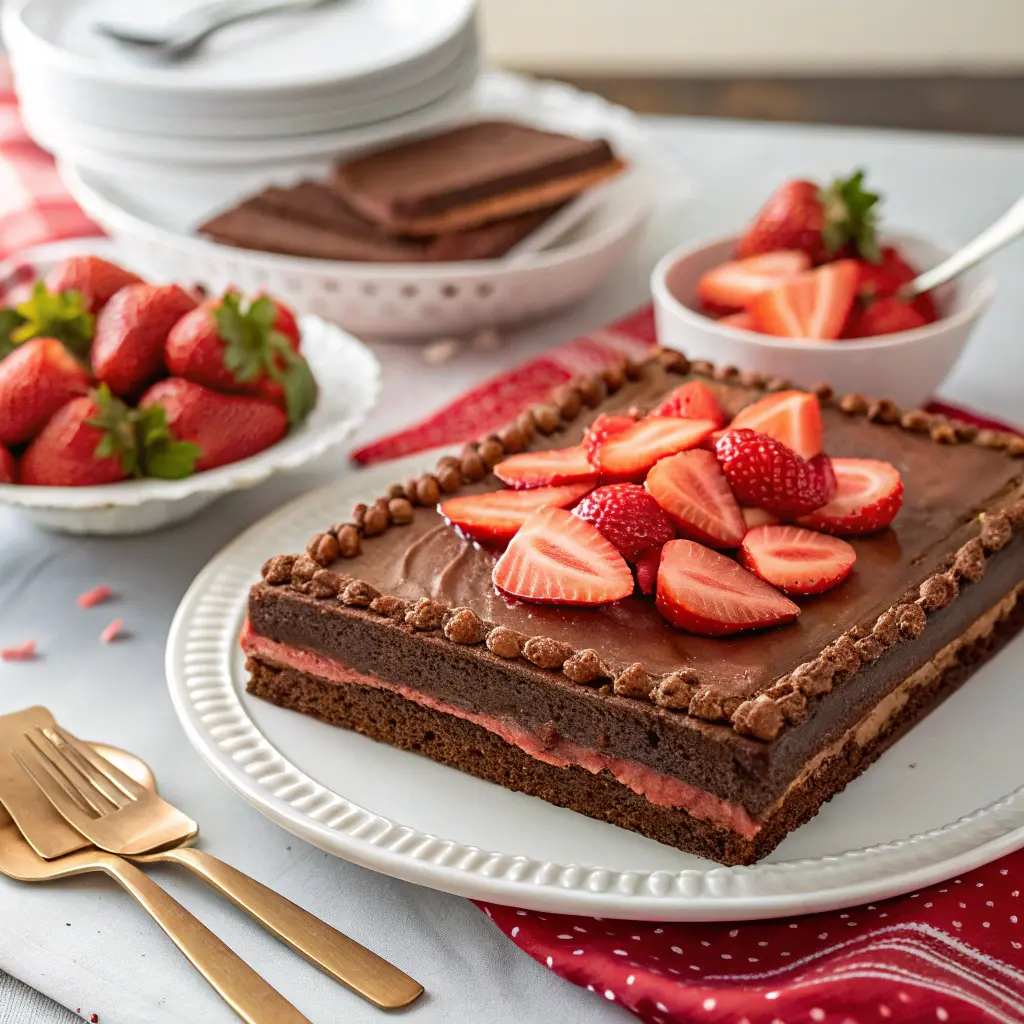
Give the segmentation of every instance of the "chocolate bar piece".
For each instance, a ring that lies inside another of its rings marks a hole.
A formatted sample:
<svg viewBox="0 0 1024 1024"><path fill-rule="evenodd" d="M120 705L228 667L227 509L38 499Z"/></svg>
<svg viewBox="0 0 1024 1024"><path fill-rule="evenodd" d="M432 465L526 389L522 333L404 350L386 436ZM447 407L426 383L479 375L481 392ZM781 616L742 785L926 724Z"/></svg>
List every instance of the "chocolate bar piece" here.
<svg viewBox="0 0 1024 1024"><path fill-rule="evenodd" d="M494 121L475 123L345 162L336 168L333 181L338 193L357 211L389 233L421 237L468 229L507 217L560 204L586 189L619 173L624 166L604 139L585 139L540 130L515 123Z"/></svg>

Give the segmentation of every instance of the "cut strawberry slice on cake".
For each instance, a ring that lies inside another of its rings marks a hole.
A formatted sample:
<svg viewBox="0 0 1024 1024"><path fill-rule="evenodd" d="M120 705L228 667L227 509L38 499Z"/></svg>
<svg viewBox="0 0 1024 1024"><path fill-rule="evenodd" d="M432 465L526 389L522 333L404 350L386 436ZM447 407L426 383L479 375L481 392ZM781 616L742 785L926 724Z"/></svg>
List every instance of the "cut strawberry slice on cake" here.
<svg viewBox="0 0 1024 1024"><path fill-rule="evenodd" d="M834 496L826 505L799 519L800 524L812 529L843 536L857 536L886 528L891 524L902 504L903 486L899 472L890 463L878 460L851 458L836 458L831 461L837 485Z"/></svg>
<svg viewBox="0 0 1024 1024"><path fill-rule="evenodd" d="M720 636L778 625L794 620L800 613L800 608L776 589L721 553L689 540L676 540L664 545L658 572L656 605L660 613L673 625L698 635Z"/></svg>
<svg viewBox="0 0 1024 1024"><path fill-rule="evenodd" d="M496 465L493 471L500 480L513 489L525 489L574 483L597 484L598 473L588 460L586 451L581 445L570 448L527 452L509 457Z"/></svg>
<svg viewBox="0 0 1024 1024"><path fill-rule="evenodd" d="M710 420L715 423L716 428L724 425L727 418L710 388L703 381L687 381L677 388L658 406L649 413L649 417L669 417Z"/></svg>
<svg viewBox="0 0 1024 1024"><path fill-rule="evenodd" d="M820 404L816 395L798 390L789 390L771 394L741 410L731 422L730 429L750 429L774 438L808 460L821 451L823 443L823 430Z"/></svg>
<svg viewBox="0 0 1024 1024"><path fill-rule="evenodd" d="M750 530L744 539L739 555L741 563L758 576L787 594L804 595L821 593L836 586L846 579L856 560L856 552L850 544L838 538L800 527L788 525L763 525Z"/></svg>
<svg viewBox="0 0 1024 1024"><path fill-rule="evenodd" d="M635 425L637 421L634 416L623 414L599 414L592 423L585 434L582 444L588 459L592 464L598 449L607 439L616 434L622 433Z"/></svg>
<svg viewBox="0 0 1024 1024"><path fill-rule="evenodd" d="M702 449L695 449L659 461L649 472L645 486L655 500L687 537L713 547L734 548L742 541L746 528L742 513L715 455Z"/></svg>
<svg viewBox="0 0 1024 1024"><path fill-rule="evenodd" d="M642 420L623 432L615 434L597 446L591 457L603 480L611 481L642 482L651 468L661 459L699 445L715 428L714 420L684 419L669 417L654 417Z"/></svg>
<svg viewBox="0 0 1024 1024"><path fill-rule="evenodd" d="M750 530L758 526L778 524L779 520L776 516L762 509L754 507L742 507L741 512L746 525L747 529Z"/></svg>
<svg viewBox="0 0 1024 1024"><path fill-rule="evenodd" d="M592 485L588 483L541 487L521 491L505 490L450 498L438 505L439 513L470 538L488 544L504 544L510 541L531 514L545 507L569 507L586 495Z"/></svg>
<svg viewBox="0 0 1024 1024"><path fill-rule="evenodd" d="M855 298L860 278L859 268L855 260L840 260L817 268L752 297L748 308L760 331L775 336L821 340L835 340L841 336Z"/></svg>
<svg viewBox="0 0 1024 1024"><path fill-rule="evenodd" d="M529 516L494 567L492 577L495 586L509 595L529 601L580 606L592 606L615 602L631 594L634 588L633 575L619 551L591 524L563 509L548 507Z"/></svg>
<svg viewBox="0 0 1024 1024"><path fill-rule="evenodd" d="M652 548L641 556L637 561L634 567L637 585L642 594L651 595L655 593L662 548Z"/></svg>
<svg viewBox="0 0 1024 1024"><path fill-rule="evenodd" d="M703 305L720 310L739 310L744 308L755 296L807 271L812 265L809 255L799 251L779 250L721 264L706 272L697 283L697 295Z"/></svg>
<svg viewBox="0 0 1024 1024"><path fill-rule="evenodd" d="M622 554L627 561L634 562L651 547L659 547L674 537L672 524L660 505L643 487L629 482L599 487L588 495L572 510L573 514L595 526Z"/></svg>

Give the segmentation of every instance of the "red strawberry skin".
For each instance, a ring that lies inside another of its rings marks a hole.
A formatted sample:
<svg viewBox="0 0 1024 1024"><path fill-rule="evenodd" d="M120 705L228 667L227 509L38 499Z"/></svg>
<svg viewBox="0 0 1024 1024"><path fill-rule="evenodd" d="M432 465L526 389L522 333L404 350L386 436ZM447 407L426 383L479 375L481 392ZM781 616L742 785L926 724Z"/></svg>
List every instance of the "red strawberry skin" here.
<svg viewBox="0 0 1024 1024"><path fill-rule="evenodd" d="M854 309L843 333L843 338L858 338L875 337L912 330L925 326L929 322L913 304L905 302L895 297L883 297L875 300L865 307Z"/></svg>
<svg viewBox="0 0 1024 1024"><path fill-rule="evenodd" d="M19 483L26 485L47 486L88 486L114 483L125 479L127 475L120 459L116 455L98 459L94 454L105 433L88 422L99 414L99 408L90 396L80 396L69 401L53 416L23 454L19 466Z"/></svg>
<svg viewBox="0 0 1024 1024"><path fill-rule="evenodd" d="M677 388L658 406L648 414L652 417L674 417L690 419L707 420L714 422L716 429L724 425L727 418L710 388L704 382L695 380L687 382Z"/></svg>
<svg viewBox="0 0 1024 1024"><path fill-rule="evenodd" d="M45 285L51 293L73 290L82 294L84 308L91 313L98 313L118 290L130 285L139 283L143 280L137 275L113 263L92 255L69 257L55 266L46 276Z"/></svg>
<svg viewBox="0 0 1024 1024"><path fill-rule="evenodd" d="M574 483L586 483L592 486L597 483L597 472L590 463L582 445L571 448L544 450L514 455L497 464L492 470L502 482L514 489L525 489Z"/></svg>
<svg viewBox="0 0 1024 1024"><path fill-rule="evenodd" d="M176 285L133 284L121 289L106 304L97 318L95 335L91 352L91 361L96 378L106 383L115 394L124 397L136 396L164 371L164 347L169 332L180 319L196 307L196 300Z"/></svg>
<svg viewBox="0 0 1024 1024"><path fill-rule="evenodd" d="M762 579L789 595L811 595L821 593L838 585L846 579L856 562L856 551L846 541L807 529L789 525L761 525L749 531L740 549L739 556L741 563Z"/></svg>
<svg viewBox="0 0 1024 1024"><path fill-rule="evenodd" d="M740 504L760 508L784 519L792 519L812 512L829 501L835 489L835 480L828 457L822 454L809 461L802 458L786 446L769 436L745 429L727 431L716 445L716 455L735 496Z"/></svg>
<svg viewBox="0 0 1024 1024"><path fill-rule="evenodd" d="M841 536L859 536L887 528L895 518L901 507L903 498L903 485L899 472L891 464L878 460L847 458L837 458L832 461L836 482L834 497L824 506L801 518L800 524L812 529Z"/></svg>
<svg viewBox="0 0 1024 1024"><path fill-rule="evenodd" d="M697 446L714 431L714 423L709 420L698 420L669 417L647 417L628 429L612 436L596 448L590 460L599 471L602 479L608 482L642 482L651 468L660 459Z"/></svg>
<svg viewBox="0 0 1024 1024"><path fill-rule="evenodd" d="M615 546L628 562L636 562L642 554L655 547L659 548L674 537L673 527L662 508L642 487L631 483L605 485L591 492L572 510L574 515L590 523Z"/></svg>
<svg viewBox="0 0 1024 1024"><path fill-rule="evenodd" d="M591 424L582 442L582 446L590 463L595 464L597 453L601 446L609 438L616 434L622 433L635 425L636 420L633 416L622 414L599 414Z"/></svg>
<svg viewBox="0 0 1024 1024"><path fill-rule="evenodd" d="M235 375L224 363L224 342L213 314L220 304L220 299L208 299L197 306L174 324L166 339L164 357L167 368L172 376L185 378L205 387L224 392L244 392L252 386L238 380Z"/></svg>
<svg viewBox="0 0 1024 1024"><path fill-rule="evenodd" d="M4 446L0 444L0 483L14 483L16 475L16 464L13 454Z"/></svg>
<svg viewBox="0 0 1024 1024"><path fill-rule="evenodd" d="M805 251L816 263L824 257L821 232L824 225L824 217L820 187L812 181L796 179L786 182L775 191L761 210L740 241L737 254L742 258L781 249Z"/></svg>
<svg viewBox="0 0 1024 1024"><path fill-rule="evenodd" d="M860 281L858 290L861 297L869 301L878 298L894 296L901 287L914 279L919 271L893 246L886 246L881 251L881 257L878 263L872 263L865 260L858 261L860 272ZM912 304L927 324L933 322L939 317L932 297L926 293L915 298Z"/></svg>
<svg viewBox="0 0 1024 1024"><path fill-rule="evenodd" d="M778 625L794 620L800 613L799 607L768 584L725 555L690 540L674 540L663 547L658 575L656 605L663 617L679 628L698 635L721 636Z"/></svg>
<svg viewBox="0 0 1024 1024"><path fill-rule="evenodd" d="M651 595L655 593L658 573L661 557L662 548L652 548L641 556L634 567L637 586L643 595Z"/></svg>
<svg viewBox="0 0 1024 1024"><path fill-rule="evenodd" d="M89 383L85 370L60 342L51 338L35 338L20 345L0 363L0 444L14 446L30 440L39 433L54 414L72 398L85 393Z"/></svg>
<svg viewBox="0 0 1024 1024"><path fill-rule="evenodd" d="M178 440L194 444L202 451L195 463L195 472L212 469L250 457L280 441L288 431L288 417L278 405L248 396L223 395L190 381L173 377L158 382L145 393L139 403L141 409L159 405L164 409L171 434Z"/></svg>

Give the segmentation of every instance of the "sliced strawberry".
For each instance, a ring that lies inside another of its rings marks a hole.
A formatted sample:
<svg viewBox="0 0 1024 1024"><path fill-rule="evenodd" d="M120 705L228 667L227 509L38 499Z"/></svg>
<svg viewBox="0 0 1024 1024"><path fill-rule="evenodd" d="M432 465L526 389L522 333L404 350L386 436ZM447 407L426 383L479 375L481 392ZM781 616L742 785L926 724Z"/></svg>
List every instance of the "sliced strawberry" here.
<svg viewBox="0 0 1024 1024"><path fill-rule="evenodd" d="M633 576L618 550L592 525L560 508L547 507L530 515L493 568L492 578L495 586L509 595L529 601L584 606L592 606L614 602L631 594L634 588Z"/></svg>
<svg viewBox="0 0 1024 1024"><path fill-rule="evenodd" d="M439 504L438 510L450 523L472 539L489 544L504 544L510 541L531 513L548 506L566 508L585 496L591 485L585 483L529 489L521 491L503 490L451 498Z"/></svg>
<svg viewBox="0 0 1024 1024"><path fill-rule="evenodd" d="M0 484L7 483L15 483L16 465L14 457L10 451L2 444L0 444Z"/></svg>
<svg viewBox="0 0 1024 1024"><path fill-rule="evenodd" d="M595 526L621 553L627 561L634 562L646 551L653 547L659 547L674 537L673 527L659 503L641 486L629 482L602 486L591 492L572 510L573 514Z"/></svg>
<svg viewBox="0 0 1024 1024"><path fill-rule="evenodd" d="M715 428L715 421L661 417L654 417L640 421L630 428L609 438L595 450L592 461L604 480L642 482L651 468L661 459L699 445Z"/></svg>
<svg viewBox="0 0 1024 1024"><path fill-rule="evenodd" d="M512 456L497 464L493 471L506 485L514 489L524 489L573 483L586 483L593 485L597 483L598 474L587 458L586 452L581 445L570 448L528 452Z"/></svg>
<svg viewBox="0 0 1024 1024"><path fill-rule="evenodd" d="M743 330L754 331L758 330L756 322L751 314L747 310L743 310L721 317L718 321L721 325Z"/></svg>
<svg viewBox="0 0 1024 1024"><path fill-rule="evenodd" d="M889 463L876 460L852 458L836 458L831 461L836 480L836 493L828 504L799 519L800 524L813 529L843 536L857 536L883 529L891 524L902 504L903 486L899 472Z"/></svg>
<svg viewBox="0 0 1024 1024"><path fill-rule="evenodd" d="M832 340L840 338L855 297L859 279L858 265L854 260L840 260L817 268L755 296L748 305L759 331L775 336L819 340Z"/></svg>
<svg viewBox="0 0 1024 1024"><path fill-rule="evenodd" d="M656 589L657 575L660 562L662 547L648 549L637 561L634 568L637 585L642 594L649 595L654 594Z"/></svg>
<svg viewBox="0 0 1024 1024"><path fill-rule="evenodd" d="M597 450L607 439L615 434L621 433L635 425L636 421L635 417L623 414L599 414L592 423L585 434L582 444L588 459L592 462Z"/></svg>
<svg viewBox="0 0 1024 1024"><path fill-rule="evenodd" d="M807 529L788 525L764 525L752 529L744 539L739 555L740 561L759 577L788 594L804 595L821 593L838 585L847 577L856 560L856 551L846 541Z"/></svg>
<svg viewBox="0 0 1024 1024"><path fill-rule="evenodd" d="M656 603L659 611L673 625L698 635L719 636L777 625L794 620L800 613L800 608L778 591L723 554L689 540L676 540L664 545L658 574Z"/></svg>
<svg viewBox="0 0 1024 1024"><path fill-rule="evenodd" d="M808 462L775 438L747 429L730 430L718 441L716 454L735 497L742 505L755 506L785 519L792 519L810 512L826 504L833 495L836 485L828 456L820 454Z"/></svg>
<svg viewBox="0 0 1024 1024"><path fill-rule="evenodd" d="M697 294L703 304L722 310L737 310L745 308L753 297L807 271L811 266L811 260L805 253L791 250L778 250L718 265L704 274L697 284Z"/></svg>
<svg viewBox="0 0 1024 1024"><path fill-rule="evenodd" d="M658 406L649 413L649 417L672 417L688 419L709 420L715 423L716 428L724 425L727 418L710 388L701 381L696 380L687 382L677 388Z"/></svg>
<svg viewBox="0 0 1024 1024"><path fill-rule="evenodd" d="M805 459L810 459L822 450L823 432L820 404L816 395L802 391L790 390L770 394L740 411L730 424L730 429L750 429L774 438L790 448Z"/></svg>
<svg viewBox="0 0 1024 1024"><path fill-rule="evenodd" d="M779 522L778 518L770 513L762 509L754 507L742 507L741 512L748 530L765 525L774 525Z"/></svg>
<svg viewBox="0 0 1024 1024"><path fill-rule="evenodd" d="M896 297L892 296L879 298L864 306L858 305L851 314L843 333L843 338L867 338L899 333L926 326L929 322L915 306Z"/></svg>
<svg viewBox="0 0 1024 1024"><path fill-rule="evenodd" d="M895 246L887 246L881 250L879 262L875 263L864 260L858 261L860 276L858 291L860 297L869 301L876 299L895 295L902 286L910 282L918 275L918 271ZM938 317L934 302L929 293L914 298L912 305L927 323L934 322Z"/></svg>
<svg viewBox="0 0 1024 1024"><path fill-rule="evenodd" d="M660 460L647 475L646 488L661 507L686 536L713 547L733 548L739 545L747 529L739 507L715 455L701 448Z"/></svg>

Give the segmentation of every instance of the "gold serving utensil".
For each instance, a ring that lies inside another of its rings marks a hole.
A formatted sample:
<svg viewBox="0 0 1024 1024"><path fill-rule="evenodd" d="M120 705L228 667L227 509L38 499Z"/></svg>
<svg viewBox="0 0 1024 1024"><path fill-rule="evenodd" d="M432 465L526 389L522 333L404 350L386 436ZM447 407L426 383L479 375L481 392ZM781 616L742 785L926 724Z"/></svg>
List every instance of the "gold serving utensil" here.
<svg viewBox="0 0 1024 1024"><path fill-rule="evenodd" d="M407 1005L424 992L421 985L392 964L260 883L207 853L183 846L167 847L168 842L186 843L195 837L199 827L156 794L154 780L144 763L133 758L138 768L129 772L61 728L51 720L50 724L34 721L27 731L14 736L10 745L13 758L29 776L24 782L37 785L62 817L60 831L35 827L25 833L42 856L52 855L51 850L65 851L68 825L101 849L129 856L138 863L174 862L187 868L250 915L299 954L373 1004L388 1010ZM0 799L12 789L4 783L0 763ZM0 721L3 736L10 736L5 722Z"/></svg>

